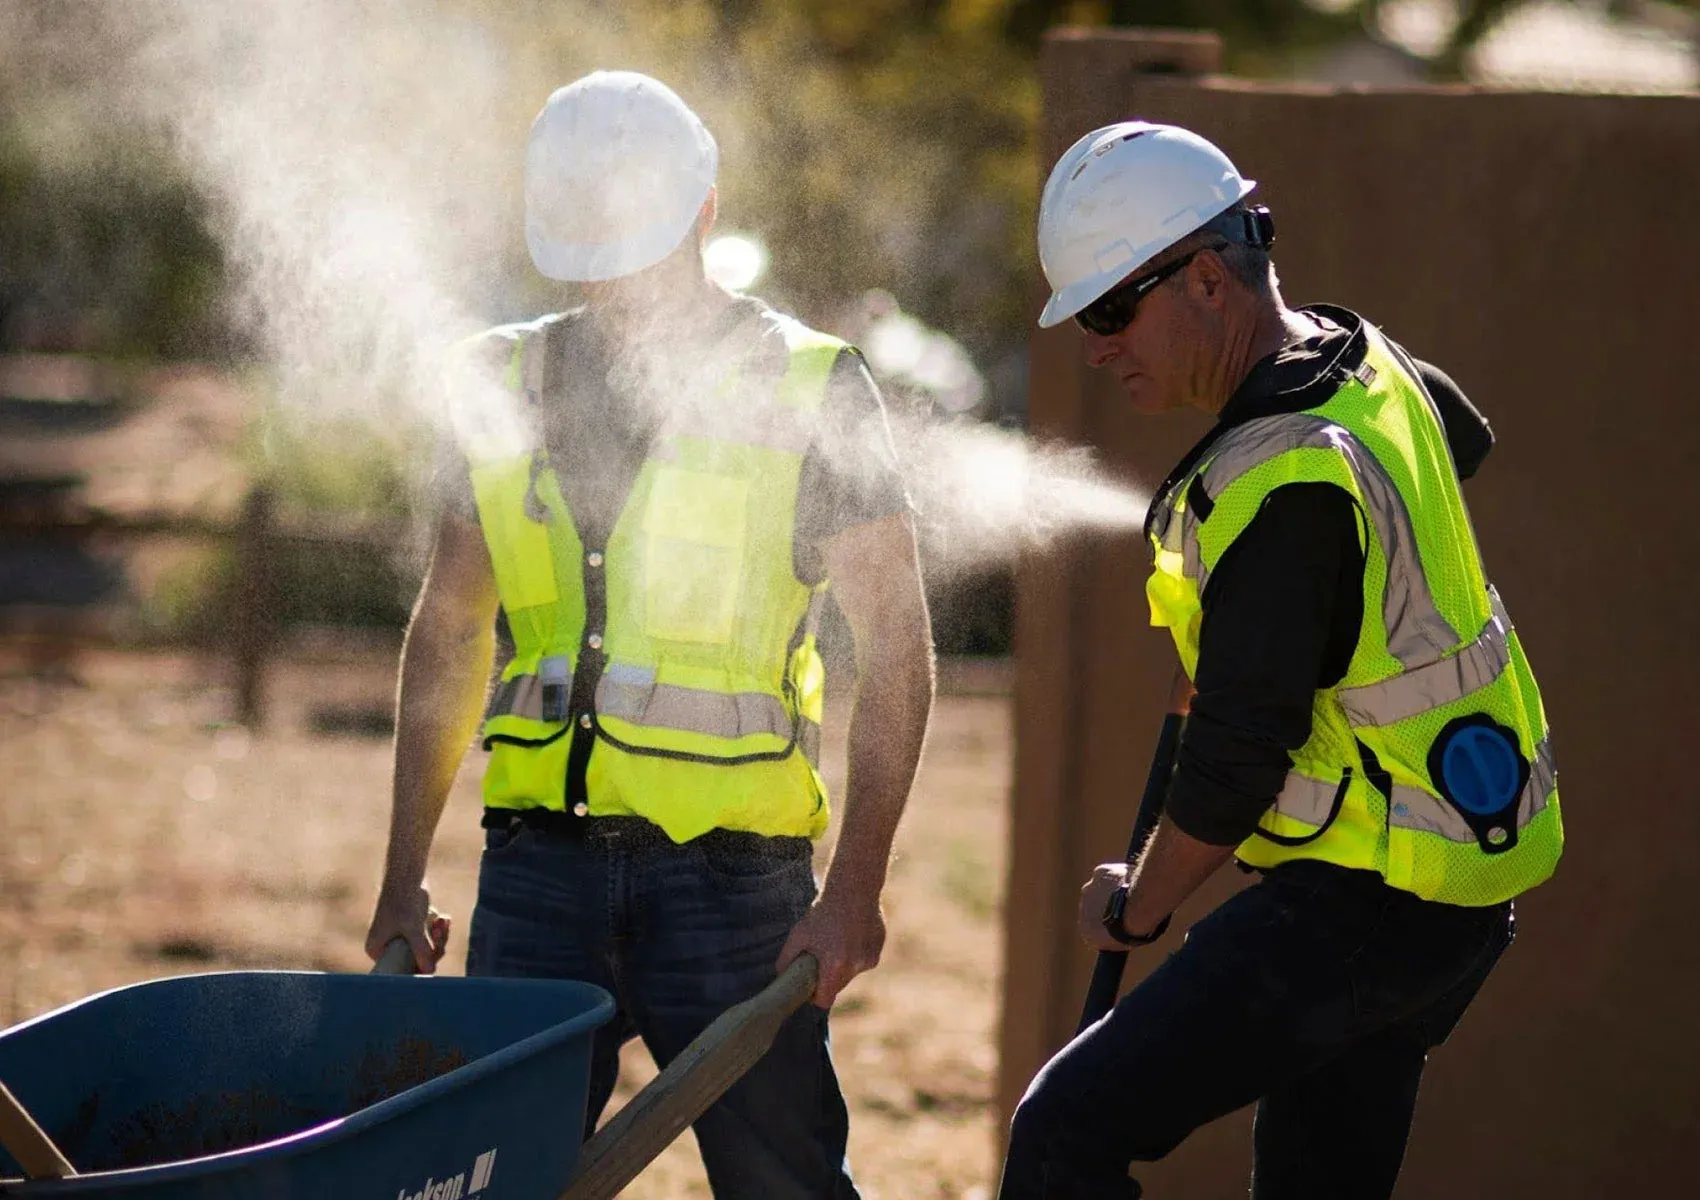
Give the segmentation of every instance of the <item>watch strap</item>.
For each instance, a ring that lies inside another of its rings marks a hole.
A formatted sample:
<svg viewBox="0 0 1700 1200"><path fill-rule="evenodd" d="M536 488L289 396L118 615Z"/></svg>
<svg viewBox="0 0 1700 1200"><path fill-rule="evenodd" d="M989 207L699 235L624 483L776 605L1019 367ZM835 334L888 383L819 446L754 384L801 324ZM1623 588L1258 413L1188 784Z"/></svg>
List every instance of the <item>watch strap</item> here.
<svg viewBox="0 0 1700 1200"><path fill-rule="evenodd" d="M1128 891L1128 886L1124 883L1112 892L1107 903L1102 923L1111 937L1121 945L1138 946L1149 944L1161 938L1167 932L1173 914L1165 916L1154 929L1144 935L1128 934L1123 925L1123 919Z"/></svg>

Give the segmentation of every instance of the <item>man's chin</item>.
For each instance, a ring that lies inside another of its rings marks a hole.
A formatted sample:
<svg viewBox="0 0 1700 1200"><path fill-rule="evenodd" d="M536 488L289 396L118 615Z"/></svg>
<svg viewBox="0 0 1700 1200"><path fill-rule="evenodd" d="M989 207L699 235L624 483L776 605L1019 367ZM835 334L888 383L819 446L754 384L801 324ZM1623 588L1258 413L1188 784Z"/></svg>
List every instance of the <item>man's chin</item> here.
<svg viewBox="0 0 1700 1200"><path fill-rule="evenodd" d="M1176 407L1163 395L1149 376L1135 375L1121 378L1120 384L1132 410L1141 415L1160 415Z"/></svg>

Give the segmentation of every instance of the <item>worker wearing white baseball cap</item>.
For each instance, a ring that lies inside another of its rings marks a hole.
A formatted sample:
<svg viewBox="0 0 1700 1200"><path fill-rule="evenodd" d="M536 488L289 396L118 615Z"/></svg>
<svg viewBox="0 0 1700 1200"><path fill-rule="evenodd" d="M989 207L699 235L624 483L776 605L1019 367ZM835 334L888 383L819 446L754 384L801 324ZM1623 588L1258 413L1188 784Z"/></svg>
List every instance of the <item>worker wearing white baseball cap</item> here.
<svg viewBox="0 0 1700 1200"><path fill-rule="evenodd" d="M913 780L932 698L931 637L908 505L878 390L856 350L706 278L700 248L716 211L717 145L697 115L667 86L639 73L599 71L553 93L534 122L525 158L526 239L539 272L577 287L583 305L472 338L465 356L515 396L539 435L531 446L469 444L455 474L464 492L445 513L402 658L390 858L367 946L375 956L394 935L407 938L423 971L443 953L422 880L430 843L464 748L477 732L490 756L483 777L485 844L467 957L468 974L570 977L603 985L617 1000L616 1017L596 1035L586 1132L593 1128L615 1085L621 1043L638 1034L663 1066L730 1006L757 993L803 952L819 962L815 1001L790 1017L758 1064L694 1125L715 1196L853 1200L846 1156L848 1114L828 1053L827 1012L843 986L878 962L885 933L879 903L896 826ZM831 867L817 890L811 848L830 818L819 762L825 674L815 637L830 585L856 645L846 804ZM513 644L493 699L483 704L498 610ZM825 442L849 430L858 453L829 453Z"/></svg>
<svg viewBox="0 0 1700 1200"><path fill-rule="evenodd" d="M1366 319L1335 305L1286 306L1269 258L1274 222L1225 153L1192 131L1127 121L1087 133L1060 158L1043 191L1039 220L1040 261L1053 290L1039 324L1076 320L1089 364L1113 371L1135 409L1150 414L1194 406L1216 422L1159 487L1145 527L1155 565L1146 590L1152 623L1169 629L1181 662L1176 697L1127 859L1101 863L1083 888L1078 927L1087 944L1112 954L1161 940L1176 909L1230 859L1262 877L1192 925L1182 945L1117 1003L1115 960L1076 1037L1035 1078L1013 1119L1000 1200L1138 1197L1129 1164L1162 1158L1203 1123L1257 1102L1253 1200L1385 1199L1396 1185L1427 1053L1450 1034L1512 938L1512 899L1551 875L1563 844L1553 753L1537 684L1499 595L1489 584L1461 490L1493 444L1485 423L1446 376L1411 357Z"/></svg>

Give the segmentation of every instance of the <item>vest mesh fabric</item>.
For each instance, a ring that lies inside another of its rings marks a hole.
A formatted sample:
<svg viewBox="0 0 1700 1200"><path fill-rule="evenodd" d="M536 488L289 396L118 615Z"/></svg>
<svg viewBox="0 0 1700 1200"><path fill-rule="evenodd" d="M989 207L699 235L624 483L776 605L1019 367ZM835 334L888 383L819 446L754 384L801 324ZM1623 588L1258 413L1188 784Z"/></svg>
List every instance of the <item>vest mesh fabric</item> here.
<svg viewBox="0 0 1700 1200"><path fill-rule="evenodd" d="M1392 884L1428 898L1469 905L1494 904L1548 878L1562 849L1562 833L1546 718L1519 638L1506 630L1503 667L1488 680L1472 665L1495 655L1496 611L1438 416L1412 373L1378 332L1367 326L1365 364L1318 409L1252 420L1227 432L1161 502L1152 525L1157 567L1148 590L1155 624L1169 626L1188 672L1196 668L1202 592L1211 571L1275 489L1289 483L1325 482L1341 487L1358 505L1365 556L1363 619L1344 679L1316 696L1310 738L1296 753L1286 788L1239 856L1257 867L1305 857L1379 871ZM1489 829L1485 846L1430 776L1429 752L1454 719L1477 715L1513 732L1531 776L1511 829ZM1387 720L1352 717L1342 697L1383 705L1399 716ZM1391 795L1372 785L1359 743L1373 752ZM1207 517L1190 511L1187 498L1196 480L1211 500ZM1351 778L1337 805L1332 803L1349 771Z"/></svg>
<svg viewBox="0 0 1700 1200"><path fill-rule="evenodd" d="M726 380L712 407L670 420L643 465L604 547L584 546L547 459L530 453L471 460L475 497L516 649L486 722L485 804L494 808L564 808L570 746L584 735L567 724L569 717L595 733L585 772L589 815L635 814L647 817L681 843L716 827L777 835L819 836L828 820L825 790L816 768L824 679L814 641L813 618L821 591L795 579L792 549L799 472L833 364L844 343L776 317L789 352L789 367L778 381ZM581 675L594 700L570 714L544 712L546 667L571 684ZM527 386L526 354L546 322L517 327L505 382L517 390ZM598 629L586 628L598 608L588 596L602 598Z"/></svg>

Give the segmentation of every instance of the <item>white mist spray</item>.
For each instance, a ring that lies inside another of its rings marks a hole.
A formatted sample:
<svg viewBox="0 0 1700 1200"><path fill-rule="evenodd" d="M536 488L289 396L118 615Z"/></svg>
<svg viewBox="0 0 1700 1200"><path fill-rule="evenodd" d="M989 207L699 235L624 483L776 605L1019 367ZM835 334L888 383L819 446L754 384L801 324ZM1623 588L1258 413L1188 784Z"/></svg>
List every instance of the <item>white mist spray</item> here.
<svg viewBox="0 0 1700 1200"><path fill-rule="evenodd" d="M510 301L492 290L524 260L516 209L526 121L548 91L532 93L515 27L502 32L426 0L131 0L103 8L114 46L112 111L167 131L209 200L238 283L240 309L258 331L283 395L304 419L361 417L381 434L422 423L461 441L490 436L517 447L532 435L507 395L489 376L461 374L452 388L443 387L448 350ZM899 457L938 572L972 572L1039 548L1073 529L1133 529L1143 517L1147 499L1105 480L1082 450L1035 446L1017 435L970 423L898 417ZM580 51L622 66L622 34L586 7ZM876 429L838 440L842 467L854 471ZM574 63L548 86L564 82L588 62ZM720 130L723 145L738 145L736 130ZM639 373L658 380L666 374L648 365ZM665 387L646 390L671 403Z"/></svg>
<svg viewBox="0 0 1700 1200"><path fill-rule="evenodd" d="M1040 444L1011 432L963 421L927 422L911 419L898 421L898 454L915 507L933 579L971 573L1008 561L1019 553L1043 550L1065 535L1083 532L1125 532L1142 526L1150 497L1107 480L1088 451L1078 447Z"/></svg>
<svg viewBox="0 0 1700 1200"><path fill-rule="evenodd" d="M503 127L504 48L479 27L412 0L254 0L235 6L216 0L135 0L107 10L124 57L118 63L126 112L167 130L209 200L238 289L234 302L263 341L278 386L294 417L319 420L359 418L384 435L423 421L463 439L483 435L518 444L524 434L504 393L462 378L454 390L443 388L448 348L488 323L480 314L505 258L510 225L501 182L512 173L511 156L493 133Z"/></svg>

